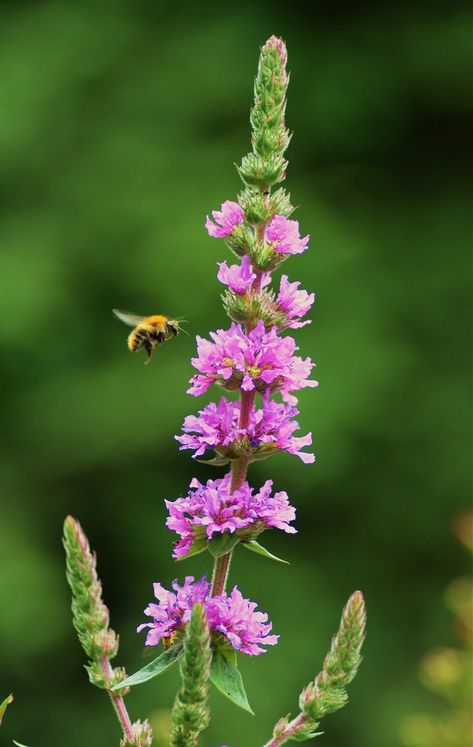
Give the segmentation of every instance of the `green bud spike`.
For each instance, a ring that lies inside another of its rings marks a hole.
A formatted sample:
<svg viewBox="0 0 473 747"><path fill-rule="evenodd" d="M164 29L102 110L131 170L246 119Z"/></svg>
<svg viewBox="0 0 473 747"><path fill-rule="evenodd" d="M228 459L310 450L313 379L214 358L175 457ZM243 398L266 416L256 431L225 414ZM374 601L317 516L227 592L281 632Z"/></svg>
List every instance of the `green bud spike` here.
<svg viewBox="0 0 473 747"><path fill-rule="evenodd" d="M105 687L104 682L94 681L95 674L90 672L92 665L103 657L110 659L116 655L118 648L118 639L115 633L109 626L109 612L102 599L102 587L96 571L96 558L90 549L88 541L78 521L69 515L64 522L63 542L66 553L66 574L72 593L72 603L73 623L84 651L91 661L89 668L89 675L93 683L100 687Z"/></svg>
<svg viewBox="0 0 473 747"><path fill-rule="evenodd" d="M151 728L147 721L132 724L122 697L128 692L128 688L123 687L114 692L110 691L126 679L126 671L121 668L112 668L110 660L118 652L118 636L109 626L109 612L102 599L102 587L96 571L96 556L90 549L89 543L78 521L71 516L65 518L63 533L63 542L66 554L66 574L72 593L72 603L73 623L83 649L89 659L86 669L91 683L100 688L108 690L114 709L123 731L120 747L148 747L152 742Z"/></svg>
<svg viewBox="0 0 473 747"><path fill-rule="evenodd" d="M253 152L245 156L238 170L243 181L249 186L265 192L270 186L284 180L287 164L283 155L290 142L290 134L285 125L286 92L289 80L286 70L287 52L283 41L273 36L263 46L261 50L257 74L254 87L254 105L251 111L250 119L252 128L252 135L251 139ZM268 220L263 217L261 222Z"/></svg>
<svg viewBox="0 0 473 747"><path fill-rule="evenodd" d="M286 717L278 722L273 732L273 737L264 747L277 747L289 740L304 741L319 735L316 730L322 717L343 707L348 700L345 688L354 678L361 662L360 652L365 637L366 617L364 598L360 591L355 591L344 608L338 632L332 640L331 648L324 661L323 668L314 680L302 692L299 699L300 713L291 721Z"/></svg>
<svg viewBox="0 0 473 747"><path fill-rule="evenodd" d="M10 695L6 697L0 705L0 724L1 724L6 711L8 705L12 703L14 699L12 694L10 694Z"/></svg>
<svg viewBox="0 0 473 747"><path fill-rule="evenodd" d="M209 682L211 659L210 636L204 606L200 603L196 603L193 609L184 640L184 651L180 661L180 668L182 683L181 687L176 697L172 711L172 723L170 737L170 747L194 747L197 743L200 732L206 728L210 720L210 713L207 703L209 688Z"/></svg>

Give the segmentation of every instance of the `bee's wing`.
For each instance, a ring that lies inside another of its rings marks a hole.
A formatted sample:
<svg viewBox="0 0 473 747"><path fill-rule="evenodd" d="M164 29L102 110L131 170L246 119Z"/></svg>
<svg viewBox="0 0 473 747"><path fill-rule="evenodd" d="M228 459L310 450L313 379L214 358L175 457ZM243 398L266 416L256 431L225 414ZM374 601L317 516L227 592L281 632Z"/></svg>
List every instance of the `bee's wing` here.
<svg viewBox="0 0 473 747"><path fill-rule="evenodd" d="M132 327L135 327L142 322L144 316L141 316L127 312L121 311L117 309L113 309L113 312L116 317L124 323Z"/></svg>

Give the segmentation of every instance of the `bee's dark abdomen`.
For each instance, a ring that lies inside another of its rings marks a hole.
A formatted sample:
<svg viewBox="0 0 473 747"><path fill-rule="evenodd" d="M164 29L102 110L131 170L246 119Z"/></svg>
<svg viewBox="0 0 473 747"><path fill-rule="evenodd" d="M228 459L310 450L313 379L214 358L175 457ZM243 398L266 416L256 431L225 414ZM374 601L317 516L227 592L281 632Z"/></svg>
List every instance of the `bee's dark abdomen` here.
<svg viewBox="0 0 473 747"><path fill-rule="evenodd" d="M134 352L138 351L143 345L147 339L147 333L142 330L136 330L131 333L128 339L128 345L131 351Z"/></svg>

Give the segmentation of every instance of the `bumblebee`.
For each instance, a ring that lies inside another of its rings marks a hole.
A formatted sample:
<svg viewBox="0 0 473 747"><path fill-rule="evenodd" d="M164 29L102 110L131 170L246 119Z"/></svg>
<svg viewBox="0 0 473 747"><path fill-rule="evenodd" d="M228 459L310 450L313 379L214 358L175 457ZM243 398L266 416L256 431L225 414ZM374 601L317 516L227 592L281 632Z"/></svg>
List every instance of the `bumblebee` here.
<svg viewBox="0 0 473 747"><path fill-rule="evenodd" d="M182 329L178 320L174 320L164 315L153 315L144 317L114 309L113 312L117 318L126 324L134 328L128 337L127 344L130 351L137 352L143 347L147 354L145 365L147 365L151 360L153 353L158 346L178 335Z"/></svg>

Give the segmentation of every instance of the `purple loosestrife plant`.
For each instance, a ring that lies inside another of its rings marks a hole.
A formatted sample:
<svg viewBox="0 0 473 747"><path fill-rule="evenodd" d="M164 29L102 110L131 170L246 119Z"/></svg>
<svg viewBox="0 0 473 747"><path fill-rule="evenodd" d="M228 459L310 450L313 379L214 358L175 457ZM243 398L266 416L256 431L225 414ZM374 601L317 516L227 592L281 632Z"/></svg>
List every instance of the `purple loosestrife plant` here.
<svg viewBox="0 0 473 747"><path fill-rule="evenodd" d="M197 355L191 360L195 370L188 393L196 397L218 386L224 393L195 414L186 417L177 439L181 450L191 450L194 459L228 469L223 475L203 483L194 477L185 496L166 501L168 528L178 536L172 555L177 561L208 550L214 562L211 579L186 576L182 584L175 580L170 591L155 582L154 597L144 611L146 619L137 629L146 632L145 646L163 648L155 659L133 675L114 684L103 678L95 683L108 688L113 696L158 675L179 661L182 683L173 708L170 744L174 747L192 747L210 719L207 701L209 680L238 706L251 711L237 664L237 654L260 655L279 642L266 613L258 610L257 603L246 598L236 584L228 592L227 583L232 555L239 546L278 561L258 540L263 532L274 528L293 535L295 511L285 491L274 492L271 479L259 487L252 487L246 478L250 464L286 451L308 465L315 460L314 454L305 449L312 444L312 434L299 435L297 391L318 385L312 377L313 361L299 356L295 339L285 332L311 323L305 317L314 302L314 295L300 288L300 283L282 275L277 289L272 289L273 274L288 258L308 250L309 235L301 236L298 222L290 218L293 210L288 193L278 185L285 179L287 166L284 154L291 138L285 124L286 92L289 80L286 70L287 52L283 41L273 36L262 46L255 86L255 102L251 111L252 152L244 157L238 169L244 186L236 201L227 200L207 217L205 225L210 237L223 240L237 260L219 262L217 277L225 288L221 297L231 325L210 333L208 338L197 337ZM279 720L267 747L275 747L290 739L301 741L316 736L319 719L346 703L345 687L357 671L364 634L365 616L363 596L355 591L344 610L340 627L320 674L301 692L299 716ZM95 603L105 632L109 619L101 616L99 591L89 594L88 605ZM76 609L80 604L68 553L69 573ZM139 733L134 743L126 733L127 744L142 744Z"/></svg>

